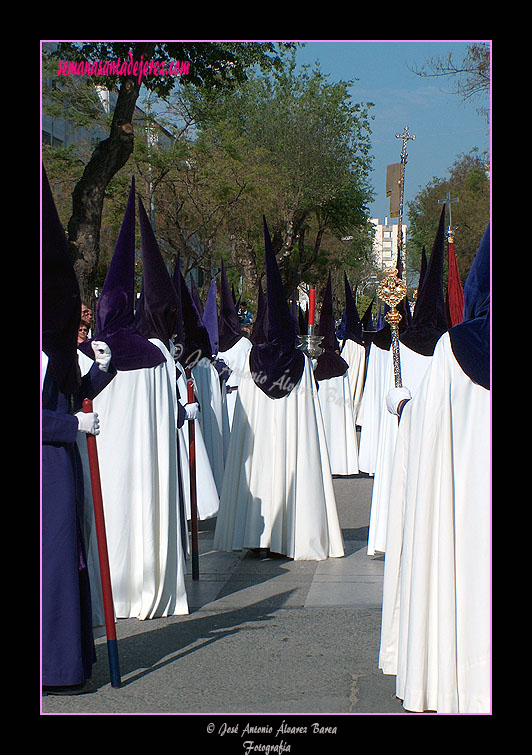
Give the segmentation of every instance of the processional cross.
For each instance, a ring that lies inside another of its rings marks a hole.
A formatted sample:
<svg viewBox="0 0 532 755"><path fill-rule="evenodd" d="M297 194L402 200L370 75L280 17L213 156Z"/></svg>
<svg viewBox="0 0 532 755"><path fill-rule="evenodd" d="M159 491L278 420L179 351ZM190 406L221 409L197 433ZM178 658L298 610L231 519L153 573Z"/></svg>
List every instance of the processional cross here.
<svg viewBox="0 0 532 755"><path fill-rule="evenodd" d="M398 239L399 251L403 265L403 269L406 275L406 263L402 229L404 192L405 178L405 168L407 161L407 144L408 140L415 140L415 135L410 134L408 126L405 126L403 133L399 134L396 134L396 138L399 138L403 140L401 153L401 158L400 162L401 166L400 191L399 212L399 232Z"/></svg>
<svg viewBox="0 0 532 755"><path fill-rule="evenodd" d="M398 331L399 323L402 317L396 308L405 297L407 293L406 274L406 262L404 250L402 227L405 175L405 168L407 160L407 152L406 148L408 140L414 140L416 135L410 134L407 125L402 134L396 134L396 138L403 139L401 154L400 190L399 209L398 246L398 253L395 268L388 268L384 279L377 289L377 295L390 307L390 311L385 315L385 320L390 324L392 336L392 349L395 383L396 387L402 387ZM397 260L401 259L404 278L399 278Z"/></svg>

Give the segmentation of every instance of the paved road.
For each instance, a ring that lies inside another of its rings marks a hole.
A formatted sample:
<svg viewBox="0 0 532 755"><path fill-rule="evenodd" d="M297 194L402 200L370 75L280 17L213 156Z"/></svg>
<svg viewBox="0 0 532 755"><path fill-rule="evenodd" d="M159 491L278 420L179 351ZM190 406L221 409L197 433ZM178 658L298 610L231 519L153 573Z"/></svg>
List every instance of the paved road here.
<svg viewBox="0 0 532 755"><path fill-rule="evenodd" d="M200 522L200 578L196 581L187 575L190 615L142 622L135 619L117 621L117 630L122 687L114 689L110 687L105 637L97 640L98 661L93 676L95 691L78 697L48 696L42 699L42 713L173 714L206 714L192 720L204 730L212 716L217 752L222 742L244 736L245 716L257 717L264 723L266 714L282 718L302 714L308 732L309 719L326 720L328 716L337 716L343 728L354 719L349 714L405 714L400 701L394 697L395 677L384 676L377 667L379 642L381 598L384 562L382 556L369 557L366 553L372 479L361 475L333 480L345 545L346 557L318 562L296 562L285 558L257 557L250 553L223 553L212 550L215 520ZM234 715L240 732L222 734ZM284 733L275 731L268 740L278 745ZM242 752L240 740L234 752Z"/></svg>

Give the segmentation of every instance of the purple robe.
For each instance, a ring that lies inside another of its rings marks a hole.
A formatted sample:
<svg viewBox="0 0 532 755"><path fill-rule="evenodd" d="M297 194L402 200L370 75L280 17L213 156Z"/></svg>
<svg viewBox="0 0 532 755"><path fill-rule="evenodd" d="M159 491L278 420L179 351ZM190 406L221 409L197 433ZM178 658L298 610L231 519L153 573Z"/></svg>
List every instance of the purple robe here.
<svg viewBox="0 0 532 755"><path fill-rule="evenodd" d="M83 476L80 456L76 442L79 421L72 415L81 410L83 398L93 399L112 379L116 373L111 364L107 374L95 364L82 379L80 390L74 397L60 392L48 370L43 389L42 410L42 512L41 528L42 536L42 685L47 686L67 686L83 684L91 675L96 656L93 640L90 589L82 530L83 514Z"/></svg>

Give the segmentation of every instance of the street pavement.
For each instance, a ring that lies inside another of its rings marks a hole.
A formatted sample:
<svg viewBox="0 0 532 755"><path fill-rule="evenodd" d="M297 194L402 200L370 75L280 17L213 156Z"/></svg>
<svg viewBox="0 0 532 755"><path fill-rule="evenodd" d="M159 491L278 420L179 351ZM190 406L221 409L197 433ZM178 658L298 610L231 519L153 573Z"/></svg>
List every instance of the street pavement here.
<svg viewBox="0 0 532 755"><path fill-rule="evenodd" d="M270 752L302 751L304 737L318 737L320 746L336 746L332 738L352 726L357 714L407 714L395 694L395 677L383 675L378 666L384 556L367 556L366 549L373 479L362 473L356 476L333 479L346 556L319 562L306 562L248 552L228 553L212 550L215 520L206 520L199 523L199 579L192 580L190 558L186 581L190 614L146 621L123 619L116 622L121 680L119 689L110 686L105 635L96 641L98 660L92 675L93 692L75 696L43 696L41 714L182 714L181 723L193 724L219 751L222 744L230 746L229 752L242 752L243 742L251 741L248 752L258 751L258 742L269 742ZM292 727L299 726L297 734L277 727L285 719ZM262 725L261 734L251 725ZM328 732L320 722L330 723Z"/></svg>

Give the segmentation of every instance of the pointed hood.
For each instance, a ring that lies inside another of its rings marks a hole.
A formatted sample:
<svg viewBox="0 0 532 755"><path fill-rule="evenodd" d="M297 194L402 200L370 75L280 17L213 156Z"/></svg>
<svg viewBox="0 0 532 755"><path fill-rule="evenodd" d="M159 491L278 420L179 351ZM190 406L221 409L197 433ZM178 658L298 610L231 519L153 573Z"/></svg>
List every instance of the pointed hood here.
<svg viewBox="0 0 532 755"><path fill-rule="evenodd" d="M488 224L467 277L464 287L464 311L463 322L486 317L490 310L490 224Z"/></svg>
<svg viewBox="0 0 532 755"><path fill-rule="evenodd" d="M119 372L156 366L164 361L164 356L158 348L135 330L134 317L135 293L134 289L135 265L135 182L132 178L126 209L112 258L96 308L96 319L95 338L84 342L79 346L80 351L94 359L94 354L91 344L92 340L101 340L108 344L111 349L113 364Z"/></svg>
<svg viewBox="0 0 532 755"><path fill-rule="evenodd" d="M81 379L77 355L77 335L81 317L81 300L79 287L72 263L64 230L60 221L45 170L43 165L42 173L42 348L49 358L48 368L61 393L72 394L80 387Z"/></svg>
<svg viewBox="0 0 532 755"><path fill-rule="evenodd" d="M370 304L364 313L361 319L362 330L363 334L367 331L373 331L374 327L372 315L372 309L375 299L375 295L372 299Z"/></svg>
<svg viewBox="0 0 532 755"><path fill-rule="evenodd" d="M261 280L259 279L257 301L257 310L252 333L250 339L253 344L264 343L266 339L267 315L267 304L263 289Z"/></svg>
<svg viewBox="0 0 532 755"><path fill-rule="evenodd" d="M185 348L185 331L183 313L183 308L181 292L181 268L180 255L178 252L172 277L172 281L177 297L177 307L176 328L173 340L177 353L181 354ZM177 358L177 354L173 355Z"/></svg>
<svg viewBox="0 0 532 755"><path fill-rule="evenodd" d="M379 308L375 330L371 331L366 331L365 336L365 340L367 344L372 344L381 349L387 351L391 345L391 329L389 324L385 321L384 316L389 311L389 307L385 305L383 314L382 310L380 305Z"/></svg>
<svg viewBox="0 0 532 755"><path fill-rule="evenodd" d="M344 308L340 324L337 328L336 333L336 337L338 341L345 343L346 338L347 338L346 334L347 314L347 299L344 306ZM347 280L345 272L344 273L344 287L345 285L345 281Z"/></svg>
<svg viewBox="0 0 532 755"><path fill-rule="evenodd" d="M203 314L203 322L208 333L211 349L211 356L217 356L219 349L218 320L217 295L216 279L213 277L205 303Z"/></svg>
<svg viewBox="0 0 532 755"><path fill-rule="evenodd" d="M345 332L346 334L346 311L344 307L344 309L340 324L336 331L336 336L339 341L344 342L346 339Z"/></svg>
<svg viewBox="0 0 532 755"><path fill-rule="evenodd" d="M133 176L131 183L126 209L119 234L98 303L96 314L96 332L101 335L109 328L129 327L133 324L135 303L134 279L135 269L135 181Z"/></svg>
<svg viewBox="0 0 532 755"><path fill-rule="evenodd" d="M472 381L489 390L490 386L490 271L491 253L490 224L488 224L464 286L464 315L463 322L452 328L449 332L452 350L463 371L469 376Z"/></svg>
<svg viewBox="0 0 532 755"><path fill-rule="evenodd" d="M361 345L363 344L363 335L362 324L357 309L354 297L346 274L344 271L345 306L345 323L342 337L345 340L349 339Z"/></svg>
<svg viewBox="0 0 532 755"><path fill-rule="evenodd" d="M299 331L302 335L308 333L308 311L309 313L308 307L304 311L300 306L298 310L298 317Z"/></svg>
<svg viewBox="0 0 532 755"><path fill-rule="evenodd" d="M444 332L448 329L443 288L444 229L445 207L443 207L438 228L429 260L418 295L411 324L400 335L400 341L406 346L417 353L426 356L432 356L436 343Z"/></svg>
<svg viewBox="0 0 532 755"><path fill-rule="evenodd" d="M320 345L325 350L317 359L317 365L314 371L314 376L318 381L343 375L348 370L348 364L337 352L339 349L339 345L335 335L335 327L333 311L333 306L331 273L329 273L321 309L318 333L323 339Z"/></svg>
<svg viewBox="0 0 532 755"><path fill-rule="evenodd" d="M200 317L202 317L204 309L198 289L194 279L191 275L190 278L190 293L196 309Z"/></svg>
<svg viewBox="0 0 532 755"><path fill-rule="evenodd" d="M426 273L428 262L427 263L426 249L423 245L422 252L420 270L419 278L418 283L418 292L420 291Z"/></svg>
<svg viewBox="0 0 532 755"><path fill-rule="evenodd" d="M184 350L179 359L183 366L192 368L197 362L203 358L211 359L211 345L208 333L200 315L194 302L192 294L187 285L184 276L179 270L180 294L185 337Z"/></svg>
<svg viewBox="0 0 532 755"><path fill-rule="evenodd" d="M228 282L225 270L225 266L222 259L221 267L220 290L220 305L218 329L219 333L219 351L223 353L233 346L243 337L240 328L240 323L231 291Z"/></svg>
<svg viewBox="0 0 532 755"><path fill-rule="evenodd" d="M263 218L265 246L265 263L267 286L266 298L267 304L267 320L264 327L265 341L254 344L250 352L249 363L254 382L271 398L281 398L287 395L299 381L303 372L306 357L297 347L296 326L290 311L265 218Z"/></svg>
<svg viewBox="0 0 532 755"><path fill-rule="evenodd" d="M298 301L296 305L296 332L298 335L302 335L306 334L308 330L308 326L306 326L303 311Z"/></svg>
<svg viewBox="0 0 532 755"><path fill-rule="evenodd" d="M147 338L159 338L167 348L172 337L176 333L178 325L178 296L162 256L147 214L139 196L138 202L143 264L143 288L135 317L135 328L139 333Z"/></svg>
<svg viewBox="0 0 532 755"><path fill-rule="evenodd" d="M291 306L291 314L294 321L296 330L296 334L300 334L299 324L298 311L298 305L297 301L296 292L294 291L292 295Z"/></svg>
<svg viewBox="0 0 532 755"><path fill-rule="evenodd" d="M375 295L374 295L368 307L364 313L361 319L363 338L363 343L366 353L366 358L368 356L371 344L371 334L375 332L375 328L372 315L372 309L375 299Z"/></svg>

